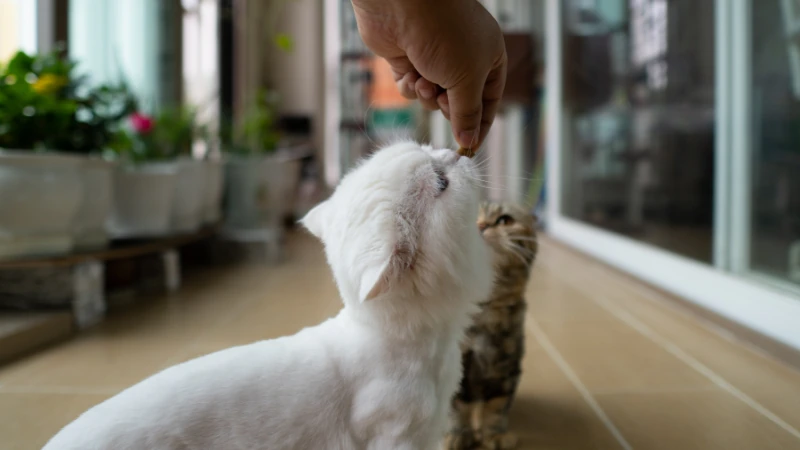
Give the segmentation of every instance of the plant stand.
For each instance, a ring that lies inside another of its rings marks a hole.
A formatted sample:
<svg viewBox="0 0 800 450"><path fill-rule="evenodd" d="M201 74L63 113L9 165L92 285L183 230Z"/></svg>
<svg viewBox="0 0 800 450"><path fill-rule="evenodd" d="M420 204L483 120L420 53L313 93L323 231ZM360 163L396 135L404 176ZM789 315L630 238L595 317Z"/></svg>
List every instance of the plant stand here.
<svg viewBox="0 0 800 450"><path fill-rule="evenodd" d="M105 285L106 265L112 261L131 260L151 255L160 257L164 288L168 291L175 291L180 288L182 275L179 251L180 247L211 237L216 234L217 227L212 226L193 233L153 240L118 243L110 249L50 258L35 258L0 262L0 306L18 309L69 309L78 328L83 329L100 322L105 315L107 308Z"/></svg>

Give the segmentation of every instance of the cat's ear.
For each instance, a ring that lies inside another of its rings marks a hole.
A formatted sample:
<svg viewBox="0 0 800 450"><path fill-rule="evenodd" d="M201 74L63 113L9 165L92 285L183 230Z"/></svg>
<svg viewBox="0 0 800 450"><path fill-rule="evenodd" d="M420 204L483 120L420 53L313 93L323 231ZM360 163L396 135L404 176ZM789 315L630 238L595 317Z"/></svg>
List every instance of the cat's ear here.
<svg viewBox="0 0 800 450"><path fill-rule="evenodd" d="M395 282L403 278L409 270L413 270L414 252L412 247L403 245L396 244L391 252L380 264L376 264L367 268L362 274L359 289L359 299L361 303L372 299L388 291L392 282Z"/></svg>
<svg viewBox="0 0 800 450"><path fill-rule="evenodd" d="M310 210L300 222L310 232L315 236L321 239L322 237L322 232L327 214L327 211L329 207L327 200L320 203Z"/></svg>
<svg viewBox="0 0 800 450"><path fill-rule="evenodd" d="M386 292L389 286L390 274L389 272L391 263L390 259L386 259L383 263L375 265L366 269L361 277L359 289L359 302L363 303L376 297Z"/></svg>

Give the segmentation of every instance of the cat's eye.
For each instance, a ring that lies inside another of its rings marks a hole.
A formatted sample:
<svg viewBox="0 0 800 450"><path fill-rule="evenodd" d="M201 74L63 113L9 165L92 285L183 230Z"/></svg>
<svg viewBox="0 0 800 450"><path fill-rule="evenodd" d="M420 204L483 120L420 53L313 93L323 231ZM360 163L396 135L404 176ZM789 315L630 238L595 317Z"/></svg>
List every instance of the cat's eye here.
<svg viewBox="0 0 800 450"><path fill-rule="evenodd" d="M437 188L439 193L441 193L445 191L449 185L449 181L447 177L445 176L444 172L440 170L436 170L435 172L437 176Z"/></svg>
<svg viewBox="0 0 800 450"><path fill-rule="evenodd" d="M515 221L514 220L510 215L502 215L496 220L495 225L506 225L511 224Z"/></svg>

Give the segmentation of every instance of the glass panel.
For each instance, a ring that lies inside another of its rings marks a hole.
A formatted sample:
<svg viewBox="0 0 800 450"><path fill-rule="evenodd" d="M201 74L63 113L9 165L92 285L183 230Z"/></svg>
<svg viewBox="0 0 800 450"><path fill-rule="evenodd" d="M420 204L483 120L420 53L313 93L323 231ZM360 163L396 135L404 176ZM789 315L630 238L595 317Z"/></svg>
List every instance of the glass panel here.
<svg viewBox="0 0 800 450"><path fill-rule="evenodd" d="M712 253L715 103L715 19L714 2L709 0L569 0L564 2L564 101L565 113L564 202L562 209L565 215L704 262L711 262Z"/></svg>
<svg viewBox="0 0 800 450"><path fill-rule="evenodd" d="M752 80L752 136L751 175L752 185L750 266L752 270L762 272L800 285L800 0L760 0L752 5L752 40L751 44Z"/></svg>

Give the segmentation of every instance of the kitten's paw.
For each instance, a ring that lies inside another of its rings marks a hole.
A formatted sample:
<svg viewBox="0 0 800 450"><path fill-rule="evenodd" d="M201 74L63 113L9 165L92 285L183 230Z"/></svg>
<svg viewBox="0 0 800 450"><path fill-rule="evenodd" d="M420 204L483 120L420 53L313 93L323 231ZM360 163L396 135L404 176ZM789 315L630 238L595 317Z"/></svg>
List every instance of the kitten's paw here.
<svg viewBox="0 0 800 450"><path fill-rule="evenodd" d="M507 432L489 436L482 440L482 445L481 449L486 450L508 450L513 449L517 446L518 438L512 433Z"/></svg>
<svg viewBox="0 0 800 450"><path fill-rule="evenodd" d="M443 441L441 448L443 450L472 450L477 448L477 443L473 435L471 430L460 430L448 432Z"/></svg>

